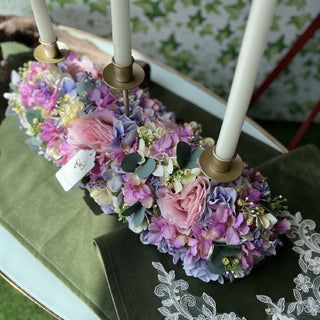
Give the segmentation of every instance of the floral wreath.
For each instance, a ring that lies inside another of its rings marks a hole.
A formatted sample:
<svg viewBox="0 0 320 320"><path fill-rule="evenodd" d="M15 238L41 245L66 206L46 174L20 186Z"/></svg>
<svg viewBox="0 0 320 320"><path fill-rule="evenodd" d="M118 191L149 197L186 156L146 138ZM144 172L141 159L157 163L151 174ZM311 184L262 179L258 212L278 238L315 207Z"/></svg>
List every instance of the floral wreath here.
<svg viewBox="0 0 320 320"><path fill-rule="evenodd" d="M213 139L201 137L201 126L195 122L178 123L170 112L158 100L150 98L147 92L139 88L130 91L130 116L125 115L122 100L101 79L102 71L89 60L72 53L66 60L56 65L30 61L17 72L13 71L10 84L11 92L4 94L9 103L8 114L18 114L20 125L30 137L27 142L33 149L58 166L64 166L80 150L95 150L94 166L79 184L86 188L104 213L117 215L133 231L139 234L142 244L154 244L160 252L172 255L174 263L181 261L187 275L197 277L206 282L211 280L223 283L225 277L232 280L249 274L254 264L260 262L266 255L275 254L276 245L282 243L277 236L284 233L291 227L289 221L281 216L281 212L286 209L286 200L281 196L272 196L266 178L251 168L246 168L238 179L229 183L218 183L203 176L197 161L203 149L214 144Z"/></svg>

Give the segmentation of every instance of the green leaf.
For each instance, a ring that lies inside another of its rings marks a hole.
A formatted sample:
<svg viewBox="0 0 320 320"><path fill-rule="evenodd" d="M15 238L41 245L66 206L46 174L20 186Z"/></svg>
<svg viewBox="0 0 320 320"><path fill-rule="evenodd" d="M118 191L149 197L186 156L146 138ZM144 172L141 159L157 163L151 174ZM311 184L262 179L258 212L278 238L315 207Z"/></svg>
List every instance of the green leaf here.
<svg viewBox="0 0 320 320"><path fill-rule="evenodd" d="M36 146L40 146L43 142L42 140L38 139L34 136L33 136L28 140L30 141L32 145Z"/></svg>
<svg viewBox="0 0 320 320"><path fill-rule="evenodd" d="M191 154L191 146L185 142L184 141L180 141L177 146L177 161L180 168L183 168L186 162L189 158Z"/></svg>
<svg viewBox="0 0 320 320"><path fill-rule="evenodd" d="M88 82L83 82L77 85L76 92L77 90L78 95L82 96L87 93L87 90L93 86L93 84L87 81Z"/></svg>
<svg viewBox="0 0 320 320"><path fill-rule="evenodd" d="M122 216L129 216L133 214L138 210L141 208L142 205L139 201L137 202L128 208L126 210L122 212Z"/></svg>
<svg viewBox="0 0 320 320"><path fill-rule="evenodd" d="M203 151L203 149L195 149L191 154L188 160L188 161L184 167L186 169L190 169L198 167L197 161Z"/></svg>
<svg viewBox="0 0 320 320"><path fill-rule="evenodd" d="M40 121L38 122L43 122L44 120L41 115L41 112L39 110L29 109L26 112L26 116L27 120L31 126L34 126L34 119L38 119Z"/></svg>
<svg viewBox="0 0 320 320"><path fill-rule="evenodd" d="M142 223L144 219L145 213L145 207L141 205L141 207L137 209L135 213L134 214L133 220L134 224L135 227L139 227Z"/></svg>
<svg viewBox="0 0 320 320"><path fill-rule="evenodd" d="M224 245L226 246L221 246L219 253L222 257L222 258L227 257L234 256L241 252L241 250L240 246L234 245Z"/></svg>
<svg viewBox="0 0 320 320"><path fill-rule="evenodd" d="M139 167L136 172L138 176L140 179L144 179L146 178L155 170L156 166L156 162L154 159L150 158L142 165L140 166Z"/></svg>
<svg viewBox="0 0 320 320"><path fill-rule="evenodd" d="M221 274L225 272L225 266L222 261L223 257L219 254L220 250L215 246L214 252L213 253L209 261L208 266L209 271L214 274Z"/></svg>
<svg viewBox="0 0 320 320"><path fill-rule="evenodd" d="M17 86L12 83L10 83L9 86L12 92L17 93L19 92L19 87Z"/></svg>
<svg viewBox="0 0 320 320"><path fill-rule="evenodd" d="M142 157L137 153L130 153L124 157L121 163L121 168L126 172L134 172L135 170L138 166L138 162L141 161Z"/></svg>

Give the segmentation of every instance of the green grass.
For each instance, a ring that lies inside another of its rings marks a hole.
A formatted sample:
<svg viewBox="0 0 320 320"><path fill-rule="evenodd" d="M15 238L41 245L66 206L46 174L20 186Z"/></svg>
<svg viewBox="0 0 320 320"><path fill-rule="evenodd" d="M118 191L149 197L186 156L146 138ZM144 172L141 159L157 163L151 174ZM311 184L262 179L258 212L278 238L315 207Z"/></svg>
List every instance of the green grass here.
<svg viewBox="0 0 320 320"><path fill-rule="evenodd" d="M0 320L50 320L54 319L54 318L19 292L13 288L2 278L0 278Z"/></svg>

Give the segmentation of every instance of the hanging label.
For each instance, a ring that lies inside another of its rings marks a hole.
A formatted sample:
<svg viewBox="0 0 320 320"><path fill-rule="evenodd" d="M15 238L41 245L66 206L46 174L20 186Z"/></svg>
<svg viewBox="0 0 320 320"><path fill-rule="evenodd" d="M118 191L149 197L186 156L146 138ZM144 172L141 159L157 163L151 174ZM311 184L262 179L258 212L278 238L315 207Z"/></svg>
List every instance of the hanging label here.
<svg viewBox="0 0 320 320"><path fill-rule="evenodd" d="M56 177L65 191L68 191L76 185L94 166L95 157L96 153L94 150L81 150L71 159L56 173Z"/></svg>

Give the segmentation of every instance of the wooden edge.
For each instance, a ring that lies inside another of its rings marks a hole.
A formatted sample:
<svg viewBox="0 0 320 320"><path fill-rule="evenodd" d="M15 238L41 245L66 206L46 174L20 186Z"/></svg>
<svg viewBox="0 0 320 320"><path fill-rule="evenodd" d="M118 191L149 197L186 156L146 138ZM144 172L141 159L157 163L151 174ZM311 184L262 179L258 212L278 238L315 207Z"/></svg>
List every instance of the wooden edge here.
<svg viewBox="0 0 320 320"><path fill-rule="evenodd" d="M161 62L142 53L133 49L132 51L138 55L143 59L150 61L171 73L177 75L206 93L222 103L226 106L227 102L222 98L198 82L170 67ZM280 150L284 153L288 153L288 149L279 141L269 133L255 121L247 116L246 116L245 120L271 140L274 144L278 146ZM108 43L110 45L112 45L112 41L90 33L72 28L58 25L60 26L56 27L67 32L72 32L80 34L84 36L88 41L90 38L94 38L100 41ZM106 54L106 53L98 48L96 49Z"/></svg>
<svg viewBox="0 0 320 320"><path fill-rule="evenodd" d="M64 320L61 318L46 307L30 295L27 293L10 279L3 273L0 270L0 276L14 289L30 300L30 301L34 303L53 317L58 320Z"/></svg>

